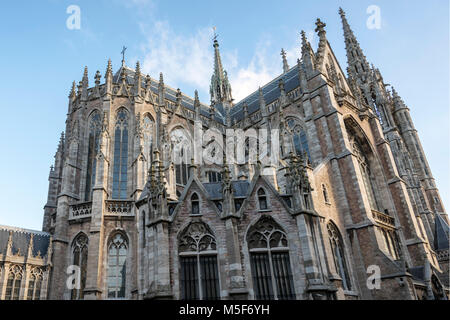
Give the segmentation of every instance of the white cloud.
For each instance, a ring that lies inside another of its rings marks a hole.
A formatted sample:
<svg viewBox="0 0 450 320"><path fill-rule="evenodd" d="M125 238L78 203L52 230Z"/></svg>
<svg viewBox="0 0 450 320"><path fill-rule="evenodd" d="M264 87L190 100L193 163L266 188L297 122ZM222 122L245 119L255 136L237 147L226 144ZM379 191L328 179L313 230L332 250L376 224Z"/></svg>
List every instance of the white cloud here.
<svg viewBox="0 0 450 320"><path fill-rule="evenodd" d="M209 87L213 68L212 27L206 27L200 28L190 34L179 34L175 32L167 21L157 21L150 27L141 25L141 30L146 34L146 41L142 46L144 59L141 64L144 72L156 77L163 71L165 83L175 88L179 87L183 90L183 86L188 86L199 90L200 96L206 104L209 100ZM271 40L266 37L258 43L258 44L252 57L247 64L241 62L239 58L239 51L235 49L227 49L221 46L221 54L224 67L227 71L232 88L233 97L236 102L242 99L273 79L282 73L282 61L280 55L281 48L273 48ZM288 60L291 66L295 65L299 54L300 46L298 36L294 42L296 46L286 50Z"/></svg>

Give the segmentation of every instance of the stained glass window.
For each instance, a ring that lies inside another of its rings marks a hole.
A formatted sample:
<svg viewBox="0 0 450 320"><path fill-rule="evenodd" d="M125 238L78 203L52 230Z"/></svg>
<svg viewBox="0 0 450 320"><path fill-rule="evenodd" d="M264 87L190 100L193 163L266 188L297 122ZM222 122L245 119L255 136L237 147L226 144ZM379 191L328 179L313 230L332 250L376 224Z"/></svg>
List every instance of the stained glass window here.
<svg viewBox="0 0 450 320"><path fill-rule="evenodd" d="M121 109L118 113L116 122L114 138L114 154L113 177L113 186L112 199L127 199L127 184L128 162L128 113L125 109Z"/></svg>
<svg viewBox="0 0 450 320"><path fill-rule="evenodd" d="M85 187L85 201L89 201L92 200L92 193L93 187L95 183L96 175L97 156L99 149L99 139L101 131L101 123L100 114L98 111L94 111L90 116L89 125L88 150L87 167Z"/></svg>
<svg viewBox="0 0 450 320"><path fill-rule="evenodd" d="M84 291L86 283L87 268L88 248L88 239L86 235L80 234L74 241L72 246L73 254L73 265L77 266L79 267L80 287L75 286L72 290L71 295L72 300L84 299ZM76 279L73 280L76 281Z"/></svg>
<svg viewBox="0 0 450 320"><path fill-rule="evenodd" d="M108 279L107 283L108 287L108 298L125 298L126 270L127 244L125 239L122 234L118 233L113 238L109 246L108 257Z"/></svg>
<svg viewBox="0 0 450 320"><path fill-rule="evenodd" d="M220 299L220 292L216 245L216 241L207 225L201 222L196 222L190 224L183 232L179 239L180 267L180 288L182 300L216 300Z"/></svg>
<svg viewBox="0 0 450 320"><path fill-rule="evenodd" d="M247 241L250 252L250 259L254 291L256 300L291 300L295 299L293 279L290 262L288 242L286 234L278 224L270 216L264 216L253 226L250 229L247 236Z"/></svg>
<svg viewBox="0 0 450 320"><path fill-rule="evenodd" d="M345 257L345 252L343 246L342 238L340 232L334 224L330 222L327 226L329 237L331 247L335 265L336 270L341 278L342 278L344 290L351 290L351 283Z"/></svg>

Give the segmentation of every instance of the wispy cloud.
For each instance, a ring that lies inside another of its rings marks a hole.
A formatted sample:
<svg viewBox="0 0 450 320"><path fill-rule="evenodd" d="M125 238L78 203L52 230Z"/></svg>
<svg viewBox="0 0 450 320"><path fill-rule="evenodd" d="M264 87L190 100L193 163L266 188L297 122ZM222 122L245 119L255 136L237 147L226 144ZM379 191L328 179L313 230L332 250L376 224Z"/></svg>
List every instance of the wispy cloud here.
<svg viewBox="0 0 450 320"><path fill-rule="evenodd" d="M159 72L163 72L165 81L169 85L182 88L186 85L198 89L201 96L208 97L210 81L213 70L212 27L202 27L189 34L180 34L175 32L167 21L157 21L150 28L141 24L141 29L147 38L141 48L144 58L142 62L143 71L156 76ZM281 48L274 48L273 43L269 37L265 36L259 41L249 62L243 63L240 59L238 49L229 49L222 45L221 50L222 60L229 77L233 92L233 98L238 101L244 98L271 80L282 72L282 61L280 55ZM299 55L300 45L297 38L292 42L296 45L290 48L285 48L290 66L294 65Z"/></svg>

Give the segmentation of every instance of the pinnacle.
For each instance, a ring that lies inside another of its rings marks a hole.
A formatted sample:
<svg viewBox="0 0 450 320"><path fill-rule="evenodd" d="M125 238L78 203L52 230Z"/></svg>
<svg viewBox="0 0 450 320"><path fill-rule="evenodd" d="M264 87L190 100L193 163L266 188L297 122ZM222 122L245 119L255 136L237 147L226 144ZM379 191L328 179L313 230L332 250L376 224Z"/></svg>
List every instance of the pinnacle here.
<svg viewBox="0 0 450 320"><path fill-rule="evenodd" d="M315 31L320 33L318 34L325 32L325 30L326 24L321 21L319 17L316 22L317 27Z"/></svg>

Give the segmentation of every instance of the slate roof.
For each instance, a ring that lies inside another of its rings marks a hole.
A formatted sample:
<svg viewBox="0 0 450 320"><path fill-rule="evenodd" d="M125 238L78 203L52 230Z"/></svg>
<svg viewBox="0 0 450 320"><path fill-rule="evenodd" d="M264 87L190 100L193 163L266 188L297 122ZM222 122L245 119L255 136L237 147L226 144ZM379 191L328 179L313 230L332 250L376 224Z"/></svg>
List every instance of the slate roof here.
<svg viewBox="0 0 450 320"><path fill-rule="evenodd" d="M204 183L203 185L207 192L211 200L221 200L223 195L222 192L223 189L222 182L218 182L214 183ZM231 181L234 193L234 197L237 198L242 197L246 197L247 195L250 184L249 181L245 181L244 180L240 181Z"/></svg>
<svg viewBox="0 0 450 320"><path fill-rule="evenodd" d="M182 93L182 106L194 112L195 111L194 104L194 99ZM165 98L174 103L176 103L176 98L177 90L165 85ZM127 76L126 79L127 84L132 85L135 83L135 70L125 66L125 71ZM225 119L223 109L216 108L215 116L215 120L220 123L225 124ZM200 108L201 115L209 118L210 107L207 105L201 103ZM151 77L151 89L153 93L158 94L159 82ZM113 77L113 83L119 83L120 81L123 66L115 74ZM146 80L146 76L144 74L142 77L142 84L144 85Z"/></svg>
<svg viewBox="0 0 450 320"><path fill-rule="evenodd" d="M281 93L279 87L279 80L283 79L285 85L285 89L286 93L291 91L300 86L300 81L297 66L295 66L285 73L279 76L261 88L263 93L264 99L267 106L279 98ZM231 114L231 119L233 122L235 118L238 121L240 121L244 118L244 114L243 109L244 102L247 102L249 116L260 109L259 96L259 90L257 90L236 104L233 108Z"/></svg>
<svg viewBox="0 0 450 320"><path fill-rule="evenodd" d="M297 66L295 66L287 72L277 77L261 88L263 93L264 99L267 105L268 105L275 101L279 98L281 93L278 86L280 79L283 79L285 86L285 90L287 93L299 87L300 83ZM230 114L232 123L235 121L241 121L244 117L243 106L245 101L247 102L249 115L260 110L259 95L259 90L257 90L233 106ZM215 120L224 125L226 120L224 107L220 104L215 104ZM194 99L186 95L182 94L182 105L189 110L194 111ZM165 95L168 100L176 104L176 90L165 85ZM125 70L127 76L126 80L128 84L133 85L134 83L135 70L125 66ZM210 106L201 103L200 107L202 116L209 117ZM153 93L158 94L159 81L151 78L151 89ZM112 81L119 84L122 71L122 66L115 74ZM145 85L145 75L142 78L142 84Z"/></svg>
<svg viewBox="0 0 450 320"><path fill-rule="evenodd" d="M7 247L9 235L10 231L12 231L12 240L13 244L12 249L13 254L15 254L20 250L21 255L26 255L28 251L29 242L32 234L34 235L33 242L33 247L32 252L34 256L37 256L39 251L41 256L42 257L46 257L50 243L50 234L43 232L24 229L12 227L4 226L0 226L0 253L6 254Z"/></svg>

